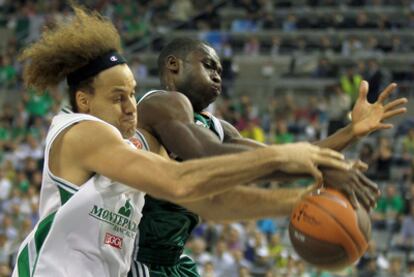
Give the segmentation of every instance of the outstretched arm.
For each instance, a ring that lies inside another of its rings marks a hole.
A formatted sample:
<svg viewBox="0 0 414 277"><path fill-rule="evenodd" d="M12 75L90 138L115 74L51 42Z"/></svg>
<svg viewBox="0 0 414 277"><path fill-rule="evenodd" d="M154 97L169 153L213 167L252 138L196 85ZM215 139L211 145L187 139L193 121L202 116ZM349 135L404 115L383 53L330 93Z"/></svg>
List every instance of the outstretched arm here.
<svg viewBox="0 0 414 277"><path fill-rule="evenodd" d="M195 160L180 163L165 159L152 153L136 150L125 143L119 133L115 133L112 126L94 121L86 121L73 126L65 135L65 145L71 148L68 164L77 167L78 172L82 170L87 175L98 173L115 181L123 183L150 194L173 202L182 201L193 201L223 192L239 184L246 184L275 170L279 170L289 173L304 173L311 174L321 182L321 174L317 168L319 166L327 166L347 170L348 166L343 160L342 155L332 150L324 149L308 144L299 144L294 148L287 146L277 146L248 151L234 155L225 155L218 157ZM303 159L297 159L295 155L298 148L307 156Z"/></svg>
<svg viewBox="0 0 414 277"><path fill-rule="evenodd" d="M407 98L399 98L386 104L385 101L389 98L390 94L394 91L397 85L393 83L387 86L381 93L375 103L371 104L367 101L368 87L369 89L368 82L362 80L359 90L359 96L352 111L352 122L332 135L321 141L315 142L315 144L321 147L325 147L339 151L343 150L346 147L354 142L359 138L363 137L377 130L388 129L393 128L392 124L383 123L384 120L397 116L406 112L406 107L399 107L407 102Z"/></svg>
<svg viewBox="0 0 414 277"><path fill-rule="evenodd" d="M292 189L292 188L269 189L257 188L253 187L239 186L228 191L199 201L180 203L183 206L199 215L205 219L217 221L231 221L256 219L268 217L272 217L285 216L289 215L294 206L301 197L311 191L314 187Z"/></svg>

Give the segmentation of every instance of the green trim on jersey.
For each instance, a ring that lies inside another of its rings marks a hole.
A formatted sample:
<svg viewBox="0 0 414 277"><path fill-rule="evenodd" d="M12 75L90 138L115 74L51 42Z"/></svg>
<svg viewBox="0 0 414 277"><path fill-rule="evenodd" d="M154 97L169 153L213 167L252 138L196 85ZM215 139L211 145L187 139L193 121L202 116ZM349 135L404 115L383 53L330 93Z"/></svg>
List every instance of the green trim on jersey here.
<svg viewBox="0 0 414 277"><path fill-rule="evenodd" d="M58 188L60 196L61 201L61 205L64 205L73 195L73 193L71 193L63 189L59 186L58 187Z"/></svg>
<svg viewBox="0 0 414 277"><path fill-rule="evenodd" d="M56 214L56 212L53 212L45 218L41 220L36 229L34 236L26 245L23 249L18 256L18 260L17 264L18 268L18 277L28 277L33 276L35 271L39 255L44 242L48 235ZM30 260L34 260L34 263L31 274L30 272ZM35 252L31 252L29 248L35 248ZM35 255L34 257L31 257L30 254Z"/></svg>
<svg viewBox="0 0 414 277"><path fill-rule="evenodd" d="M50 174L49 175L49 176L55 183L58 189L60 197L61 202L61 206L62 206L79 190L69 185L60 180L59 180Z"/></svg>
<svg viewBox="0 0 414 277"><path fill-rule="evenodd" d="M17 263L18 271L18 276L21 277L30 277L30 269L29 256L28 245L26 245L21 252L18 257Z"/></svg>

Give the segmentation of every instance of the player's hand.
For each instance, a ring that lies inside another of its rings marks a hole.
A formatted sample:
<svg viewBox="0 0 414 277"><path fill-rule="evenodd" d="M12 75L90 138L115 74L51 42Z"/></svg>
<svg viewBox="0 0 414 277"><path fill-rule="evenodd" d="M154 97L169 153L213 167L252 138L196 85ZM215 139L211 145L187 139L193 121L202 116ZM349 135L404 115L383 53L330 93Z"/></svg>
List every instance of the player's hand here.
<svg viewBox="0 0 414 277"><path fill-rule="evenodd" d="M291 174L309 174L313 176L317 186L321 186L323 182L323 177L321 172L318 167L330 168L335 169L338 171L348 171L352 166L351 164L345 161L343 154L327 148L323 148L307 143L300 142L302 143L295 143L271 146L276 150L277 156L282 158L283 162L278 169L283 172Z"/></svg>
<svg viewBox="0 0 414 277"><path fill-rule="evenodd" d="M367 96L369 87L368 82L365 80L361 82L359 89L359 96L357 99L352 111L352 127L354 135L358 137L365 136L374 131L384 129L390 129L394 125L383 123L383 120L388 119L406 112L406 108L400 106L407 103L407 98L399 98L390 102L390 103L385 104L386 101L397 86L395 83L392 83L383 90L375 103L371 104L367 101Z"/></svg>
<svg viewBox="0 0 414 277"><path fill-rule="evenodd" d="M353 168L347 171L341 171L333 169L324 169L322 170L324 181L325 186L337 189L345 193L354 208L357 208L358 202L362 204L368 211L372 208L374 208L377 200L380 194L380 191L377 185L369 179L358 169L363 163L355 162Z"/></svg>

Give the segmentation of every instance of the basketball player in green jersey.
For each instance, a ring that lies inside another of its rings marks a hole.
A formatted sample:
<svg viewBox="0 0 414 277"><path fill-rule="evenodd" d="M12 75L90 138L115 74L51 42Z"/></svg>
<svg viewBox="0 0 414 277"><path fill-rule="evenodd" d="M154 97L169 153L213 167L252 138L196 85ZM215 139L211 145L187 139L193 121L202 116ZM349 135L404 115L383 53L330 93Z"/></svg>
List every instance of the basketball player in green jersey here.
<svg viewBox="0 0 414 277"><path fill-rule="evenodd" d="M57 22L53 29L43 32L40 39L26 48L20 57L25 64L24 77L26 84L42 91L65 80L69 87L68 94L73 110L64 110L54 117L47 136L40 202L40 221L21 245L13 276L57 276L61 277L88 276L111 277L126 276L130 270L132 253L144 202L144 192L173 202L190 201L220 193L238 184L249 182L278 170L290 173L311 173L320 181L318 166L331 166L345 170L349 168L340 152L300 143L295 146L277 146L250 151L244 153L178 163L146 151L138 151L129 140L136 132L136 107L135 90L137 82L121 53L121 42L118 32L112 24L97 13L75 8L75 14L67 20ZM296 158L295 147L302 149L302 159Z"/></svg>
<svg viewBox="0 0 414 277"><path fill-rule="evenodd" d="M174 40L165 47L159 55L158 64L161 83L165 90L148 92L138 104L138 126L155 136L167 150L171 157L177 160L187 160L202 157L234 153L265 146L254 141L242 138L236 129L228 123L202 111L219 96L221 91L221 64L216 52L209 46L201 41L183 38ZM137 239L134 255L135 262L129 276L147 276L147 271L151 277L182 276L199 276L194 263L187 257L181 256L185 243L198 221L198 215L204 218L214 220L237 220L286 215L290 213L295 197L294 191L269 190L240 186L206 200L182 203L182 207L152 197L147 194L140 226L140 235ZM381 123L383 120L405 112L405 108L397 108L408 100L401 98L387 104L383 104L395 87L395 83L388 86L381 94L377 102L370 105L366 100L368 84L363 82L360 89L360 96L352 112L353 120L351 124L324 140L315 144L340 151L356 139L376 130L391 128L390 124ZM342 172L331 170L323 170L325 185L336 186L348 194L354 206L357 198L367 209L375 205L378 188L357 170L353 169L347 172ZM283 174L276 173L272 176L281 178Z"/></svg>

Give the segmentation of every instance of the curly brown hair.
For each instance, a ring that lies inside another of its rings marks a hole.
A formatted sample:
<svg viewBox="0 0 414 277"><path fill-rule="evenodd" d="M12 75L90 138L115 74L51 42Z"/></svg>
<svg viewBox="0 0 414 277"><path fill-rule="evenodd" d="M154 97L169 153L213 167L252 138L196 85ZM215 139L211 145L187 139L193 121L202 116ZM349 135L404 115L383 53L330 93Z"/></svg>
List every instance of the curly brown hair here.
<svg viewBox="0 0 414 277"><path fill-rule="evenodd" d="M46 29L38 41L24 49L19 58L20 61L27 62L24 69L23 78L26 85L36 89L43 90L58 84L67 77L67 75L84 66L94 59L112 50L122 51L120 36L113 24L95 11L88 11L79 5L71 4L74 11L74 17L67 21L58 22L52 29ZM75 96L76 91L80 89L84 89L93 94L92 84L94 76L82 82L76 87L69 87L69 93L70 101L74 110L77 111Z"/></svg>

